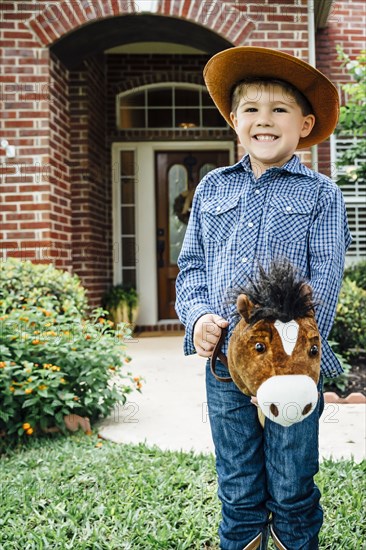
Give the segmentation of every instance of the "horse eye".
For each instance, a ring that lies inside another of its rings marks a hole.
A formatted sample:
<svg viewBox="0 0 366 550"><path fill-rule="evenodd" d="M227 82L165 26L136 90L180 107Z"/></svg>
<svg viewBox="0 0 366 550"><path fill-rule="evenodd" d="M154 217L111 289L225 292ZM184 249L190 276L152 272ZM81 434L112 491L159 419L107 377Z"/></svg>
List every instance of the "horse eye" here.
<svg viewBox="0 0 366 550"><path fill-rule="evenodd" d="M258 353L262 353L266 350L266 346L262 343L259 342L255 344L255 349Z"/></svg>
<svg viewBox="0 0 366 550"><path fill-rule="evenodd" d="M319 353L319 349L317 345L313 345L310 350L310 355L315 356Z"/></svg>

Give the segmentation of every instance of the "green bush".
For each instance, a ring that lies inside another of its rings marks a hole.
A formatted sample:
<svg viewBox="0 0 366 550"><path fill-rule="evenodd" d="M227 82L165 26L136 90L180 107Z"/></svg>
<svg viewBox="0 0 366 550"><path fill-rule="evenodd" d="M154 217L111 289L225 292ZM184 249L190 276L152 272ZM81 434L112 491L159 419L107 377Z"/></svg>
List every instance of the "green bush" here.
<svg viewBox="0 0 366 550"><path fill-rule="evenodd" d="M346 268L344 272L344 277L349 279L353 281L360 287L366 291L366 260L363 260Z"/></svg>
<svg viewBox="0 0 366 550"><path fill-rule="evenodd" d="M14 258L10 258L5 261L0 262L0 312L7 314L14 308L33 305L41 306L55 311L69 317L76 315L85 315L87 305L86 292L80 283L79 277L75 275L71 276L68 272L57 269L51 264L33 264L30 260L24 261Z"/></svg>
<svg viewBox="0 0 366 550"><path fill-rule="evenodd" d="M136 289L131 284L117 284L106 291L102 299L102 306L109 311L112 320L116 322L125 321L132 323L134 322L134 313L136 310L138 303L138 297ZM117 312L119 308L121 312Z"/></svg>
<svg viewBox="0 0 366 550"><path fill-rule="evenodd" d="M366 290L360 287L353 281L346 277L343 282L338 303L335 321L330 335L330 339L336 341L339 345L339 352L347 358L353 355L357 355L360 349L366 349Z"/></svg>
<svg viewBox="0 0 366 550"><path fill-rule="evenodd" d="M0 435L26 437L55 427L65 431L64 416L72 413L89 417L92 421L108 415L117 403L125 403L128 392L141 387L140 379L124 372L130 359L126 352L126 343L132 332L125 322L113 329L113 323L104 318L107 312L99 308L93 311L91 319L85 319L81 314L87 307L85 292L78 279L51 266L33 265L29 262L9 261L1 264L1 276L4 287L1 292L0 319Z"/></svg>
<svg viewBox="0 0 366 550"><path fill-rule="evenodd" d="M127 355L125 342L130 334L130 329L125 325L120 325L116 331L101 316L103 309L95 310L94 319L88 320L77 319L67 322L63 316L36 306L31 306L26 309L18 309L0 317L0 355L2 359L0 363L0 431L8 435L29 435L56 426L64 431L64 416L72 413L89 417L92 421L108 415L116 404L126 402L126 394L131 392L134 387L140 388L140 380L123 371L130 359Z"/></svg>

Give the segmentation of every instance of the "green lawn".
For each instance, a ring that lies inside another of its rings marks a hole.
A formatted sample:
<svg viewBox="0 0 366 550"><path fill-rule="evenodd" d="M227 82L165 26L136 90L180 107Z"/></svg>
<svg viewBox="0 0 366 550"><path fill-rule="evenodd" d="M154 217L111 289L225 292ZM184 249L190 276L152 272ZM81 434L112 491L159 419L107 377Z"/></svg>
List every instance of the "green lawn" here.
<svg viewBox="0 0 366 550"><path fill-rule="evenodd" d="M79 434L65 438L61 437L32 441L25 447L11 451L1 457L0 469L0 550L82 549L149 550L218 549L217 532L220 510L216 495L216 483L213 457L188 453L166 452L144 446L115 445L104 441L100 447L95 447L101 440ZM349 461L341 462L324 462L317 480L322 491L325 519L320 548L324 550L362 550L366 534L362 483L365 475L366 463L357 465Z"/></svg>

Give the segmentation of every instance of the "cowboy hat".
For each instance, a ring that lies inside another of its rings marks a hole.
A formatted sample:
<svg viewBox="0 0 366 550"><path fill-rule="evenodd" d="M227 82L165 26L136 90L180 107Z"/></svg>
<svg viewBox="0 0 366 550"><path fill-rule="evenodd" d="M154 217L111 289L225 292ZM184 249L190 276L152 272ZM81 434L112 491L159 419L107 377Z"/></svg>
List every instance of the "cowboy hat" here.
<svg viewBox="0 0 366 550"><path fill-rule="evenodd" d="M229 125L233 127L230 117L232 92L236 84L245 79L252 78L266 78L286 81L300 91L310 103L315 117L315 125L308 137L300 138L297 149L302 149L322 142L333 132L337 124L339 115L339 97L336 87L319 71L307 63L284 52L266 48L245 46L230 48L222 51L213 56L207 63L204 69L204 79L208 90L216 106Z"/></svg>

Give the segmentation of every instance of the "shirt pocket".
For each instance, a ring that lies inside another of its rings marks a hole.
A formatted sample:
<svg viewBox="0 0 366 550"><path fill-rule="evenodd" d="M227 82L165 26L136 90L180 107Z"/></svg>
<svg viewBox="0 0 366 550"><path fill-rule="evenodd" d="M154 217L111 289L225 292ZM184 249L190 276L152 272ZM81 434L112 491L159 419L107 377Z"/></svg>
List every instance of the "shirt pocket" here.
<svg viewBox="0 0 366 550"><path fill-rule="evenodd" d="M238 204L240 196L227 199L218 199L216 198L206 202L202 208L202 226L204 239L213 242L219 242L227 240L233 232L238 219Z"/></svg>
<svg viewBox="0 0 366 550"><path fill-rule="evenodd" d="M266 233L282 241L291 242L297 242L305 239L308 231L311 219L311 215L314 207L314 203L306 199L293 198L283 195L276 195L272 197L267 213L265 224L265 229Z"/></svg>

